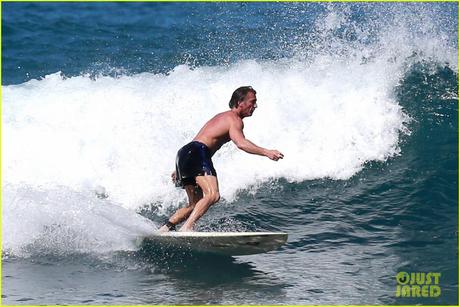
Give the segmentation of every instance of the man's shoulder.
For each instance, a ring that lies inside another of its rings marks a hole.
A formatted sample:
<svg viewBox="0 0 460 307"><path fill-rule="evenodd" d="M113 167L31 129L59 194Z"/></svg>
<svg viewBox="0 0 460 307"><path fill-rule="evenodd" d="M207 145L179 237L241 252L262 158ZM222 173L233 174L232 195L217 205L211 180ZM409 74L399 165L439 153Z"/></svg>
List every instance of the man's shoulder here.
<svg viewBox="0 0 460 307"><path fill-rule="evenodd" d="M217 114L211 121L213 124L226 127L226 129L231 129L232 127L243 130L244 126L242 119L236 114L230 110L229 111L225 111Z"/></svg>
<svg viewBox="0 0 460 307"><path fill-rule="evenodd" d="M229 110L230 111L225 111L221 113L218 113L214 118L221 120L229 121L230 122L237 121L241 121L241 119L231 111Z"/></svg>
<svg viewBox="0 0 460 307"><path fill-rule="evenodd" d="M230 111L227 111L223 113L226 113L227 122L229 123L230 127L234 127L240 129L242 129L244 126L242 119L236 114L234 112Z"/></svg>

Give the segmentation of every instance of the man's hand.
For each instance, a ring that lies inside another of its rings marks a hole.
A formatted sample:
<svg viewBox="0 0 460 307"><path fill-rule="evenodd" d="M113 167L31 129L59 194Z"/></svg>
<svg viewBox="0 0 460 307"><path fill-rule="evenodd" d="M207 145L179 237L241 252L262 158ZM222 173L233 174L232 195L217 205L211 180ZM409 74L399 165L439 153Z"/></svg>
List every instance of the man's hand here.
<svg viewBox="0 0 460 307"><path fill-rule="evenodd" d="M284 155L280 152L277 150L267 150L265 154L265 156L272 160L277 161L284 158Z"/></svg>
<svg viewBox="0 0 460 307"><path fill-rule="evenodd" d="M171 175L172 182L175 183L176 181L176 171L174 171Z"/></svg>

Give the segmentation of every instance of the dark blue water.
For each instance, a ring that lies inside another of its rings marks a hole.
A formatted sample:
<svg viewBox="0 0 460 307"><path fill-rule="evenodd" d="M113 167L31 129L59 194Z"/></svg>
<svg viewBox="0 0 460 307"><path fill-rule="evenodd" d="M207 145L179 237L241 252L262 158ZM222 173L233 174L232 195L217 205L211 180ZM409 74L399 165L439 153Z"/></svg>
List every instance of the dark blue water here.
<svg viewBox="0 0 460 307"><path fill-rule="evenodd" d="M458 294L458 6L453 3L2 3L2 109L3 173L2 303L14 305L68 304L83 305L157 304L162 305L320 304L457 305ZM168 182L177 149L191 138L211 115L224 110L234 88L250 84L257 90L259 109L245 123L246 136L260 146L280 149L286 158L276 163L238 151L232 143L223 147L214 157L223 199L200 220L198 231L283 231L289 233L288 243L275 252L237 258L194 254L168 255L149 245L140 244L142 237L154 231L167 216L185 203L185 193ZM397 272L440 272L439 297L397 297Z"/></svg>

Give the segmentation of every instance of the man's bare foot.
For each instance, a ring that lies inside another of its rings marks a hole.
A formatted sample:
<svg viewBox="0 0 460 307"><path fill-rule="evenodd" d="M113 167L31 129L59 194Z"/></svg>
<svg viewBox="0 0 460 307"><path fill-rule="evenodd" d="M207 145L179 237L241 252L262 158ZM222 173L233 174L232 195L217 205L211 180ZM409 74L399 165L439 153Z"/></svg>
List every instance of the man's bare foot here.
<svg viewBox="0 0 460 307"><path fill-rule="evenodd" d="M160 227L158 231L160 232L164 232L175 231L176 229L176 224L174 224L169 221L168 221L161 227Z"/></svg>
<svg viewBox="0 0 460 307"><path fill-rule="evenodd" d="M169 232L169 227L168 229L167 225L162 225L164 226L160 227L158 231L161 232Z"/></svg>
<svg viewBox="0 0 460 307"><path fill-rule="evenodd" d="M192 232L194 231L193 228L187 228L183 226L183 228L182 226L179 230L179 232Z"/></svg>

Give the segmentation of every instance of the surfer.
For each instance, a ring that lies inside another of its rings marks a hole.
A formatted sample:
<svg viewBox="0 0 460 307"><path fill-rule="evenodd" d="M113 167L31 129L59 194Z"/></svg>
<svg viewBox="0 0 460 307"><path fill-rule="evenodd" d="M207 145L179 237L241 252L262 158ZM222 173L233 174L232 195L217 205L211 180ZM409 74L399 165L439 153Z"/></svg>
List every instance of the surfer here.
<svg viewBox="0 0 460 307"><path fill-rule="evenodd" d="M234 142L238 148L248 153L265 156L272 160L277 161L285 156L277 150L271 150L260 147L248 140L243 133L243 118L251 116L257 107L256 91L251 86L243 86L234 91L229 103L230 110L216 115L205 124L191 142L180 149L177 154L176 161L176 170L171 176L176 185L185 189L188 197L188 205L176 211L160 229L160 231L166 231L175 230L176 224L186 221L179 231L192 231L196 221L206 213L210 206L216 203L220 198L217 175L211 159L215 152L220 149L222 145L230 141Z"/></svg>

